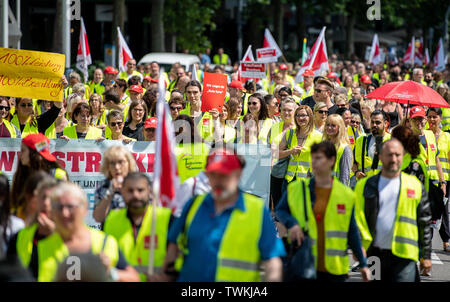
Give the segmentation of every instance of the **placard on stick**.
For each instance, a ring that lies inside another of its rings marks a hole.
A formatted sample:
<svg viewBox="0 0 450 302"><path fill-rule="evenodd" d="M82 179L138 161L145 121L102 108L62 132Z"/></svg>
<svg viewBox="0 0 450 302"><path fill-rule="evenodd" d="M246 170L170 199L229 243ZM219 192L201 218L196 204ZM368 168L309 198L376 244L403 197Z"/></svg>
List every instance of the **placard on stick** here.
<svg viewBox="0 0 450 302"><path fill-rule="evenodd" d="M204 73L203 88L201 112L207 112L213 109L218 109L220 113L222 110L226 94L227 86L227 76L223 74L211 73Z"/></svg>
<svg viewBox="0 0 450 302"><path fill-rule="evenodd" d="M261 48L256 50L257 57L257 61L261 63L266 63L277 62L278 60L277 53L275 48L269 48Z"/></svg>
<svg viewBox="0 0 450 302"><path fill-rule="evenodd" d="M266 78L265 67L265 63L245 62L241 62L240 67L241 65L241 77L246 78Z"/></svg>

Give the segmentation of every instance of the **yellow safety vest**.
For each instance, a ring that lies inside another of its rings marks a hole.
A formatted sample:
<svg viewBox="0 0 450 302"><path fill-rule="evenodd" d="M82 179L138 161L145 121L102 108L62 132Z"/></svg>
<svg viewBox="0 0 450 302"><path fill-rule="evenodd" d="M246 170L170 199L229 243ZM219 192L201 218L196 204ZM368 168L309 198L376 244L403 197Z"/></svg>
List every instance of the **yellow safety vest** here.
<svg viewBox="0 0 450 302"><path fill-rule="evenodd" d="M71 93L72 95L73 88L71 85L64 90L64 97L66 100ZM88 100L90 96L90 89L89 85L85 84L84 83L85 90L84 99Z"/></svg>
<svg viewBox="0 0 450 302"><path fill-rule="evenodd" d="M411 162L414 162L418 164L421 168L424 174L424 185L426 192L429 192L429 175L426 164L425 163L420 157L412 158L410 153L406 152L403 157L403 159L401 169L403 171L406 173L404 170L409 166Z"/></svg>
<svg viewBox="0 0 450 302"><path fill-rule="evenodd" d="M200 135L204 140L213 141L214 124L213 119L210 113L208 112L204 112L203 117L202 115L201 119L197 125L197 129L198 129Z"/></svg>
<svg viewBox="0 0 450 302"><path fill-rule="evenodd" d="M26 268L28 268L31 258L33 247L33 240L38 227L38 223L35 223L19 231L17 236L16 247L17 254L22 264Z"/></svg>
<svg viewBox="0 0 450 302"><path fill-rule="evenodd" d="M308 136L300 154L290 155L288 168L287 169L285 178L287 182L291 182L294 177L301 178L306 178L310 169L311 161L311 155L310 151L311 147L314 143L318 143L322 141L323 137L322 133L315 130L313 130ZM297 137L295 131L292 138L291 146L287 146L287 149L291 149L298 145Z"/></svg>
<svg viewBox="0 0 450 302"><path fill-rule="evenodd" d="M422 185L418 179L401 171L401 188L397 207L397 211L393 230L392 253L398 257L418 261L419 255L417 217L417 208L420 202L422 194ZM355 189L356 197L355 212L355 216L361 235L364 248L367 250L370 246L373 240L369 230L365 216L364 207L365 207L364 190L368 178L364 178L357 183Z"/></svg>
<svg viewBox="0 0 450 302"><path fill-rule="evenodd" d="M206 163L207 157L209 153L209 148L206 144L202 143L193 143L189 144L177 144L175 151L177 159L177 163L178 171L180 179L180 183L183 183L188 178L196 176L200 171L204 170Z"/></svg>
<svg viewBox="0 0 450 302"><path fill-rule="evenodd" d="M143 77L142 74L139 72L135 70L134 70L131 75L127 75L129 74L125 71L121 72L119 76L120 76L120 79L122 79L126 81L133 76L138 76L142 81Z"/></svg>
<svg viewBox="0 0 450 302"><path fill-rule="evenodd" d="M362 158L364 158L364 171L361 172L365 173L369 177L368 172L375 174L380 171L382 166L381 161L379 161L377 169L373 170L371 168L373 159L367 154L369 139L368 141L369 135L359 136L356 140L354 151L354 156L355 156L354 160L358 166L358 170L362 171ZM383 138L383 142L389 140L392 136L386 132ZM365 139L365 144L364 148L362 147ZM371 139L375 138L370 134Z"/></svg>
<svg viewBox="0 0 450 302"><path fill-rule="evenodd" d="M57 137L55 125L55 122L53 122L50 126L45 132L45 136L50 139L56 139Z"/></svg>
<svg viewBox="0 0 450 302"><path fill-rule="evenodd" d="M228 63L228 55L224 53L221 58L219 54L214 55L213 59L213 63L216 65L227 65Z"/></svg>
<svg viewBox="0 0 450 302"><path fill-rule="evenodd" d="M450 108L441 108L442 110L442 122L441 120L442 130L445 131L449 131L450 129Z"/></svg>
<svg viewBox="0 0 450 302"><path fill-rule="evenodd" d="M120 249L123 253L126 259L140 274L141 281L146 281L146 274L148 265L150 244L150 239L152 220L152 206L148 206L136 239L134 238L133 229L131 222L127 216L127 209L119 209L110 211L105 221L104 228L104 232L114 237L117 241ZM157 207L156 214L156 231L155 229L156 241L154 259L154 266L157 273L162 269L166 255L167 237L170 217L171 213L170 209L161 207Z"/></svg>
<svg viewBox="0 0 450 302"><path fill-rule="evenodd" d="M360 135L357 129L355 129L351 126L348 126L347 129L348 140L349 140L352 150L354 150L355 144L357 139Z"/></svg>
<svg viewBox="0 0 450 302"><path fill-rule="evenodd" d="M436 165L437 146L436 140L434 134L431 130L424 130L424 133L427 144L427 147L426 151L422 144L420 144L421 153L419 155L427 165L428 171L429 171L430 179L434 180L438 180L440 178L439 177Z"/></svg>
<svg viewBox="0 0 450 302"><path fill-rule="evenodd" d="M28 135L34 133L39 133L39 131L37 125L33 125L30 123L30 119L28 119L23 130L21 134L22 139L26 137ZM17 115L14 115L11 121L11 123L15 125L19 130L21 129L18 117Z"/></svg>
<svg viewBox="0 0 450 302"><path fill-rule="evenodd" d="M52 235L38 242L38 282L52 282L56 276L58 265L63 262L65 258L69 256L69 251L59 234L55 232ZM119 248L116 239L112 236L108 236L106 240L105 246L103 249L106 234L104 232L85 226L89 229L91 237L91 252L98 255L102 250L110 260L111 267L115 266L119 257Z"/></svg>
<svg viewBox="0 0 450 302"><path fill-rule="evenodd" d="M5 126L9 132L10 134L10 138L16 138L17 136L16 130L15 129L13 125L11 125L11 124L8 120L4 119L2 119L2 121ZM18 129L20 129L19 127Z"/></svg>
<svg viewBox="0 0 450 302"><path fill-rule="evenodd" d="M339 275L347 274L349 266L349 259L347 254L348 234L353 208L355 204L355 194L350 188L339 182L338 178L334 178L331 192L324 216L324 232L325 238L324 242L325 248L324 260L326 269L330 274ZM317 238L318 238L316 221L311 202L311 193L309 189L309 180L296 180L287 186L288 203L291 214L298 221L299 225L303 230L307 229L313 244L312 252L315 258L315 265L317 269ZM308 224L306 226L303 196L306 196L306 213L308 216ZM304 181L305 195L303 192L303 181Z"/></svg>
<svg viewBox="0 0 450 302"><path fill-rule="evenodd" d="M216 282L260 282L259 264L261 259L260 252L258 246L262 229L264 213L264 202L258 197L242 192L245 211L235 208L232 212L220 243L217 259L216 278ZM187 215L185 225L184 231L178 238L178 243L185 256L189 253L187 248L189 240L187 236L190 226L196 215L207 194L203 194L195 199Z"/></svg>
<svg viewBox="0 0 450 302"><path fill-rule="evenodd" d="M437 142L439 151L439 155L438 156L440 161L444 176L444 180L450 180L450 169L449 162L448 157L449 159L450 145L450 133L446 132L441 132Z"/></svg>
<svg viewBox="0 0 450 302"><path fill-rule="evenodd" d="M310 96L313 96L314 92L314 85L312 85L308 91L304 89L304 82L301 82L300 84L299 82L299 86L303 89L305 93L301 96L301 100L302 100Z"/></svg>
<svg viewBox="0 0 450 302"><path fill-rule="evenodd" d="M337 148L337 152L336 161L333 170L332 174L336 177L339 177L340 173L340 161L344 151L347 146L349 146L349 145L345 143L343 144L339 144L341 145Z"/></svg>
<svg viewBox="0 0 450 302"><path fill-rule="evenodd" d="M85 139L96 139L100 137L102 137L102 130L98 128L90 126L86 135ZM64 128L63 133L63 135L68 137L72 139L78 139L76 128L76 125L73 126Z"/></svg>

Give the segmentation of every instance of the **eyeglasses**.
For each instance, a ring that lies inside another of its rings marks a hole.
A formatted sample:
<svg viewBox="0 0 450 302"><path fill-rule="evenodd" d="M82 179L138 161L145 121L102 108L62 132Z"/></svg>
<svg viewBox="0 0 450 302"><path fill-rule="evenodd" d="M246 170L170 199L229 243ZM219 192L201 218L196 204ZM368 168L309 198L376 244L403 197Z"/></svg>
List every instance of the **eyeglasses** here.
<svg viewBox="0 0 450 302"><path fill-rule="evenodd" d="M318 110L317 112L320 114L327 114L327 116L329 112L326 110Z"/></svg>
<svg viewBox="0 0 450 302"><path fill-rule="evenodd" d="M332 124L327 124L326 127L333 128L339 127L337 126L339 125Z"/></svg>
<svg viewBox="0 0 450 302"><path fill-rule="evenodd" d="M314 89L314 92L320 93L328 90Z"/></svg>
<svg viewBox="0 0 450 302"><path fill-rule="evenodd" d="M52 208L57 211L61 213L62 212L64 208L68 208L66 209L71 213L73 213L75 209L77 209L81 207L83 205L79 203L80 204L67 205L63 205L58 203L54 203L53 205L52 203Z"/></svg>
<svg viewBox="0 0 450 302"><path fill-rule="evenodd" d="M338 106L336 107L342 108L346 107L346 104L340 104L335 106Z"/></svg>
<svg viewBox="0 0 450 302"><path fill-rule="evenodd" d="M247 104L252 105L258 105L258 102L250 102Z"/></svg>
<svg viewBox="0 0 450 302"><path fill-rule="evenodd" d="M294 116L297 118L303 118L310 117L308 115L304 114L298 114Z"/></svg>
<svg viewBox="0 0 450 302"><path fill-rule="evenodd" d="M110 123L111 127L116 127L117 126L121 127L123 123L124 122L112 122Z"/></svg>
<svg viewBox="0 0 450 302"><path fill-rule="evenodd" d="M1 110L10 111L10 107L8 106L0 106L0 112Z"/></svg>
<svg viewBox="0 0 450 302"><path fill-rule="evenodd" d="M33 107L33 104L31 103L25 104L27 103L23 103L19 105L21 106L19 107L24 107L22 108L29 107Z"/></svg>
<svg viewBox="0 0 450 302"><path fill-rule="evenodd" d="M353 124L360 125L360 123L362 122L358 121L351 120L351 124Z"/></svg>
<svg viewBox="0 0 450 302"><path fill-rule="evenodd" d="M175 110L179 111L183 109L183 107L181 106L172 106L171 105L170 110L175 111Z"/></svg>

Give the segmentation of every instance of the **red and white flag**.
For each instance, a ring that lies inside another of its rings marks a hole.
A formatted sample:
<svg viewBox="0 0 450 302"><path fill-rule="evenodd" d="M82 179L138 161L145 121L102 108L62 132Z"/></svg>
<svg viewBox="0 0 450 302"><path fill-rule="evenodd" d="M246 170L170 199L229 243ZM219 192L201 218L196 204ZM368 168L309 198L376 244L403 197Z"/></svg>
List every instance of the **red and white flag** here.
<svg viewBox="0 0 450 302"><path fill-rule="evenodd" d="M444 70L445 70L446 64L446 62L444 54L444 49L443 42L442 38L441 38L438 43L435 55L433 59L434 63L434 69L440 72Z"/></svg>
<svg viewBox="0 0 450 302"><path fill-rule="evenodd" d="M283 55L281 50L277 44L275 40L268 29L266 27L265 31L263 44L263 48L269 48L267 47L275 48L276 50L276 52L277 58Z"/></svg>
<svg viewBox="0 0 450 302"><path fill-rule="evenodd" d="M403 61L405 64L409 64L412 66L414 65L415 55L415 39L413 36L412 39L404 56L403 57Z"/></svg>
<svg viewBox="0 0 450 302"><path fill-rule="evenodd" d="M424 61L423 60L424 65L429 65L430 63L430 58L428 48L425 48Z"/></svg>
<svg viewBox="0 0 450 302"><path fill-rule="evenodd" d="M165 88L164 77L160 76L159 79L159 97L156 106L157 123L156 136L156 141L154 165L154 174L153 187L155 196L158 196L162 206L171 209L173 214L178 206L175 196L180 183L177 168L177 162L175 152L175 143L174 128L171 119L169 107L165 100ZM161 71L161 75L165 72Z"/></svg>
<svg viewBox="0 0 450 302"><path fill-rule="evenodd" d="M86 31L83 18L81 18L80 34L77 54L77 58L76 67L83 73L84 77L84 82L87 83L88 81L88 67L91 63L92 65L92 60Z"/></svg>
<svg viewBox="0 0 450 302"><path fill-rule="evenodd" d="M253 62L255 61L254 58L252 51L252 47L253 46L249 45L246 52L245 53L242 60L241 61L249 62ZM238 74L238 80L244 83L249 79L247 78L241 78L241 68L239 65Z"/></svg>
<svg viewBox="0 0 450 302"><path fill-rule="evenodd" d="M126 65L129 60L133 58L133 56L120 30L120 27L117 27L118 35L119 65L119 70L122 72L127 70L127 69Z"/></svg>
<svg viewBox="0 0 450 302"><path fill-rule="evenodd" d="M381 53L379 44L378 35L376 34L374 34L369 60L369 63L376 65L380 63L381 63Z"/></svg>
<svg viewBox="0 0 450 302"><path fill-rule="evenodd" d="M421 38L415 42L415 56L414 63L420 65L424 64L423 63L424 56L423 45L423 38Z"/></svg>
<svg viewBox="0 0 450 302"><path fill-rule="evenodd" d="M328 73L329 69L327 51L325 37L325 33L326 27L323 27L318 37L310 51L306 60L302 66L297 74L295 81L298 83L303 81L303 77L302 74L308 69L313 69L315 76L321 75L324 71Z"/></svg>

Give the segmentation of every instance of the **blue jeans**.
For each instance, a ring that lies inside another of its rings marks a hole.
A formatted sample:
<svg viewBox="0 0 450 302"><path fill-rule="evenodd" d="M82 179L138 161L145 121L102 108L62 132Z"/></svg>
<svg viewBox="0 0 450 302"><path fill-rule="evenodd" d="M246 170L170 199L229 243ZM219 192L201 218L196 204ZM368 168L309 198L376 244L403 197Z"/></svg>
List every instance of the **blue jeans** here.
<svg viewBox="0 0 450 302"><path fill-rule="evenodd" d="M380 258L381 266L381 281L388 282L415 282L420 281L418 269L415 261L398 257L392 254L391 250L382 250L374 247L370 247L368 251L368 257L372 256L376 256Z"/></svg>

